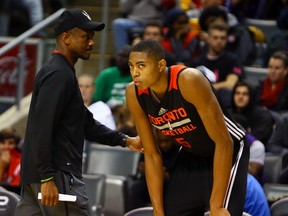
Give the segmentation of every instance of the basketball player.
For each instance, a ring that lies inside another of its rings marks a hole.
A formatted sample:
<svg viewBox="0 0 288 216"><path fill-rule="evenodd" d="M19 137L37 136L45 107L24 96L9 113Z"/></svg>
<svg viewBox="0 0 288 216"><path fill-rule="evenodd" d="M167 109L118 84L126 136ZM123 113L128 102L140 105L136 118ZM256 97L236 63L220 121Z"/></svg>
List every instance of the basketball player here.
<svg viewBox="0 0 288 216"><path fill-rule="evenodd" d="M133 81L127 88L126 93L127 104L135 119L135 123L143 144L145 157L145 170L149 193L154 210L154 216L203 216L205 211L210 210L210 216L238 216L242 215L245 198L247 173L249 154L249 149L244 141L246 133L239 129L219 100L208 80L200 71L180 65L175 65L167 68L163 49L158 42L151 40L143 40L134 46L130 54L129 61L130 70ZM163 168L162 159L152 131L152 126L156 127L163 134L174 138L175 142L181 145L167 191L163 192Z"/></svg>

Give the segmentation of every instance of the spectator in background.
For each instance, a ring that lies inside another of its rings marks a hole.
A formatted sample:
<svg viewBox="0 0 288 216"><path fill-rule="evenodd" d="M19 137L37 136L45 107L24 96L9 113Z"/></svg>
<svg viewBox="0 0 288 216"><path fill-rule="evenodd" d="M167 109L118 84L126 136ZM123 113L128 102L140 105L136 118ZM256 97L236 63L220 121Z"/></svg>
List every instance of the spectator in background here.
<svg viewBox="0 0 288 216"><path fill-rule="evenodd" d="M98 77L96 78L95 83L96 92L94 93L93 98L96 101L102 101L108 105L112 110L112 112L119 106L123 105L126 101L125 96L125 90L127 86L132 80L128 64L128 60L131 49L130 45L122 47L116 56L116 65L107 68L100 72Z"/></svg>
<svg viewBox="0 0 288 216"><path fill-rule="evenodd" d="M142 37L140 37L140 36L134 39L132 43L133 46L140 41L150 39L158 41L160 43L162 43L163 37L163 27L162 22L156 21L151 21L147 23L146 24L144 27ZM165 59L167 62L167 64L168 66L176 64L175 57L171 54L169 52L165 51Z"/></svg>
<svg viewBox="0 0 288 216"><path fill-rule="evenodd" d="M270 152L277 154L283 155L287 153L288 151L288 116L287 116L285 117L284 117L282 122L279 123L276 127L275 131L272 136L267 145L267 151Z"/></svg>
<svg viewBox="0 0 288 216"><path fill-rule="evenodd" d="M9 25L10 17L9 11L10 7L10 0L3 0L1 1L0 10L0 36L8 36Z"/></svg>
<svg viewBox="0 0 288 216"><path fill-rule="evenodd" d="M270 110L274 111L282 115L288 115L288 58L285 53L280 51L281 52L276 52L270 57L268 65L268 74L266 78L260 82L257 88L258 92L258 99L260 102L260 104L266 107Z"/></svg>
<svg viewBox="0 0 288 216"><path fill-rule="evenodd" d="M44 16L44 13L42 4L42 0L21 0L22 3L26 10L28 11L30 23L31 27L32 27L38 23L43 20Z"/></svg>
<svg viewBox="0 0 288 216"><path fill-rule="evenodd" d="M216 77L216 81L213 85L218 92L222 99L225 105L228 107L230 103L231 99L231 94L232 90L236 83L240 80L242 73L241 65L237 57L234 53L227 52L225 49L227 43L228 31L228 27L226 23L220 21L216 21L211 23L208 30L207 45L208 43L208 50L203 52L201 55L201 57L190 63L192 67L202 65L209 69L214 73Z"/></svg>
<svg viewBox="0 0 288 216"><path fill-rule="evenodd" d="M273 131L274 121L272 116L268 109L262 106L256 104L254 93L252 87L247 83L242 81L237 83L234 88L232 92L232 97L230 113L233 115L237 114L238 115L242 115L247 120L249 125L251 129L250 133L258 139L266 146L267 143Z"/></svg>
<svg viewBox="0 0 288 216"><path fill-rule="evenodd" d="M167 31L164 35L164 37L161 43L166 52L168 52L175 60L177 64L182 64L186 65L190 62L192 58L199 56L200 52L200 41L197 35L191 29L189 23L189 19L185 12L178 8L174 8L167 12L164 25L167 27Z"/></svg>
<svg viewBox="0 0 288 216"><path fill-rule="evenodd" d="M265 194L262 187L252 174L248 174L247 177L247 188L245 202L244 208L244 212L245 212L253 216L270 216L270 210L268 202Z"/></svg>
<svg viewBox="0 0 288 216"><path fill-rule="evenodd" d="M198 19L200 16L203 10L204 10L211 7L218 7L224 11L226 12L227 16L227 20L229 27L234 26L238 24L238 20L237 19L233 14L229 13L225 7L223 5L222 7L223 1L224 0L201 0L201 7L199 8L195 8L191 10L187 10L186 12L189 18L194 19Z"/></svg>
<svg viewBox="0 0 288 216"><path fill-rule="evenodd" d="M286 1L286 5L282 8L281 12L277 18L277 23L278 31L274 31L271 37L271 38L268 39L266 52L264 54L264 67L268 66L269 59L272 55L274 53L278 51L281 51L288 52L288 1Z"/></svg>
<svg viewBox="0 0 288 216"><path fill-rule="evenodd" d="M1 186L7 187L12 188L10 187L15 187L17 191L13 190L19 194L20 190L16 188L19 186L20 180L20 170L21 152L18 146L21 140L20 136L16 130L12 128L7 128L0 131L0 182Z"/></svg>
<svg viewBox="0 0 288 216"><path fill-rule="evenodd" d="M24 33L21 31L27 30L43 20L44 16L44 12L42 2L42 0L4 0L4 2L1 1L0 12L0 36L8 36L16 34L15 36L17 36L22 33ZM17 23L14 23L13 16L13 14L23 13L23 11L26 19L26 14L28 15L27 26L24 26L28 29L23 29L23 26L17 26ZM37 34L40 36L44 36L42 30L41 32ZM13 28L18 28L17 27L21 30L16 30Z"/></svg>
<svg viewBox="0 0 288 216"><path fill-rule="evenodd" d="M92 97L95 92L94 81L95 80L93 76L85 73L78 76L78 80L79 86L83 100L84 104L89 110L93 115L94 118L106 126L114 130L116 129L116 125L111 110L107 104L101 101L94 102Z"/></svg>
<svg viewBox="0 0 288 216"><path fill-rule="evenodd" d="M125 45L131 45L131 38L132 30L136 28L143 28L146 22L150 20L163 20L161 9L161 0L149 0L151 1L143 0L120 0L120 9L125 18L118 18L112 21L112 29L114 37L115 46L115 50L117 54Z"/></svg>
<svg viewBox="0 0 288 216"><path fill-rule="evenodd" d="M238 24L229 27L227 44L225 49L236 54L239 60L242 65L251 65L254 61L256 57L256 52L254 38L253 34L249 30L248 28L238 23ZM210 23L216 21L220 21L224 22L228 24L227 12L222 9L218 7L210 7L203 10L199 18L199 23L202 31L200 36L202 41L206 42L207 33Z"/></svg>

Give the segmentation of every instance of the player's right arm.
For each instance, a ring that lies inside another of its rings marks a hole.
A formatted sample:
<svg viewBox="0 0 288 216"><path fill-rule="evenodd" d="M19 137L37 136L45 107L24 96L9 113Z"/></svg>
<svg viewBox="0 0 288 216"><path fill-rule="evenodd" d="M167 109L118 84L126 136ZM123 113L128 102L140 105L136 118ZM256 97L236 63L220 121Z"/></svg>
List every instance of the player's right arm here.
<svg viewBox="0 0 288 216"><path fill-rule="evenodd" d="M153 206L154 212L154 216L164 216L163 201L163 181L164 177L163 172L163 166L162 157L158 148L156 142L152 129L152 127L146 115L140 106L136 97L135 88L133 82L126 88L126 100L128 107L134 118L137 131L141 139L143 146L144 150L145 162L145 174L148 188L151 201Z"/></svg>

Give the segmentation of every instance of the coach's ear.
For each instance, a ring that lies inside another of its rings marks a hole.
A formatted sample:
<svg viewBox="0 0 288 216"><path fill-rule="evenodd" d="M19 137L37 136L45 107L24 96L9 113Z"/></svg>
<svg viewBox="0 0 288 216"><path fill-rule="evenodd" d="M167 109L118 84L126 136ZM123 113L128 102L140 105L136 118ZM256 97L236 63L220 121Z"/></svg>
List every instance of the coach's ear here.
<svg viewBox="0 0 288 216"><path fill-rule="evenodd" d="M167 64L165 59L162 59L158 62L159 72L163 72L166 68L166 66Z"/></svg>

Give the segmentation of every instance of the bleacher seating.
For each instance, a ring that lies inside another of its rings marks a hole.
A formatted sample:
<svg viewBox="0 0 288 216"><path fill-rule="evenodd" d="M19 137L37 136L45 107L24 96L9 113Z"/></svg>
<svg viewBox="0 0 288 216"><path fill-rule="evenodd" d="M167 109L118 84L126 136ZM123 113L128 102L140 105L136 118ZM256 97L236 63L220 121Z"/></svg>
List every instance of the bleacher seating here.
<svg viewBox="0 0 288 216"><path fill-rule="evenodd" d="M288 197L281 199L272 204L270 208L271 212L271 216L284 216L288 215Z"/></svg>
<svg viewBox="0 0 288 216"><path fill-rule="evenodd" d="M266 77L268 73L268 69L267 68L253 67L248 66L244 66L243 69L244 74L245 76L245 80L254 87L258 85L260 79L262 79Z"/></svg>
<svg viewBox="0 0 288 216"><path fill-rule="evenodd" d="M0 215L3 216L10 216L14 215L15 210L16 206L20 200L20 196L17 194L13 192L1 188L0 191Z"/></svg>
<svg viewBox="0 0 288 216"><path fill-rule="evenodd" d="M126 213L124 216L153 216L153 207L149 206L145 207L143 207L132 210Z"/></svg>
<svg viewBox="0 0 288 216"><path fill-rule="evenodd" d="M85 183L87 190L87 194L89 202L89 207L90 215L93 216L100 216L103 214L104 210L105 200L106 184L105 179L106 181L106 177L105 175L97 174L83 174L83 179Z"/></svg>
<svg viewBox="0 0 288 216"><path fill-rule="evenodd" d="M141 153L133 151L127 148L117 147L113 147L97 144L91 144L88 153L87 157L88 157L87 169L86 173L91 174L102 174L106 176L106 182L105 203L104 207L106 215L113 216L123 216L127 209L128 185L128 177L137 175L137 169L140 156Z"/></svg>
<svg viewBox="0 0 288 216"><path fill-rule="evenodd" d="M254 26L258 28L263 32L265 36L266 42L269 41L273 34L277 31L279 31L276 20L268 20L258 19L246 18L244 22L244 25L249 26Z"/></svg>
<svg viewBox="0 0 288 216"><path fill-rule="evenodd" d="M282 166L282 156L280 155L272 155L266 154L264 162L263 175L264 180L264 184L267 183L278 183Z"/></svg>

